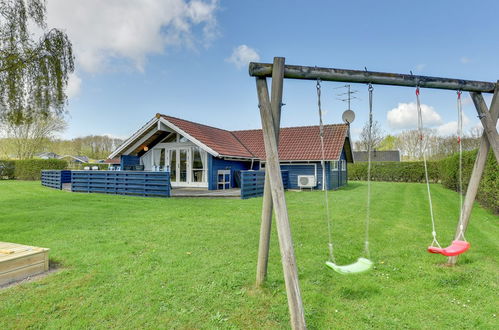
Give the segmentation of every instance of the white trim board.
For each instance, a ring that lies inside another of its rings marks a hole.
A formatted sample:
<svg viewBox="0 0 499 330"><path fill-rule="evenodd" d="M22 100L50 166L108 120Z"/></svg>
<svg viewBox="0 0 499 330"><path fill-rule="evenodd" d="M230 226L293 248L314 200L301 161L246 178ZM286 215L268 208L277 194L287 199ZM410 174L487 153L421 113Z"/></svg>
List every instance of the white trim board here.
<svg viewBox="0 0 499 330"><path fill-rule="evenodd" d="M136 132L130 137L123 142L119 147L107 157L111 159L114 158L120 153L130 144L136 139L138 138L145 132L160 119L156 118L158 117L155 117L149 121L145 124Z"/></svg>
<svg viewBox="0 0 499 330"><path fill-rule="evenodd" d="M187 133L166 119L160 116L159 120L171 129L175 130L176 132L180 134L199 147L208 153L216 157L220 157L220 154L215 151L204 144Z"/></svg>

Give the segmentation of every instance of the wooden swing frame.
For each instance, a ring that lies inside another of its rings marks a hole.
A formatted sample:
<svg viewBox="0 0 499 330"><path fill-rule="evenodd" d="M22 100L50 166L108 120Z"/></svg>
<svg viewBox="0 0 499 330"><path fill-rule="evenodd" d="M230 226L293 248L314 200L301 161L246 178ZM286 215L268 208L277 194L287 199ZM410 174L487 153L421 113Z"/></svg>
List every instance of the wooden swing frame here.
<svg viewBox="0 0 499 330"><path fill-rule="evenodd" d="M275 57L273 63L249 63L249 75L255 77L266 153L266 170L256 280L256 285L260 286L265 280L267 272L272 214L274 209L276 220L278 237L283 268L292 329L306 329L306 325L295 257L278 155L278 147L284 78L291 79L316 80L401 86L452 90L469 91L484 130L463 204L463 233L467 229L471 212L485 166L488 152L491 147L499 164L499 137L496 127L499 111L499 81L496 83L414 75L410 74L400 74L366 71L286 65L284 57ZM482 93L494 93L489 110L486 105ZM267 83L267 77L272 77L271 95L270 99ZM456 265L458 256L448 258L448 265ZM455 236L459 235L460 229L458 224Z"/></svg>

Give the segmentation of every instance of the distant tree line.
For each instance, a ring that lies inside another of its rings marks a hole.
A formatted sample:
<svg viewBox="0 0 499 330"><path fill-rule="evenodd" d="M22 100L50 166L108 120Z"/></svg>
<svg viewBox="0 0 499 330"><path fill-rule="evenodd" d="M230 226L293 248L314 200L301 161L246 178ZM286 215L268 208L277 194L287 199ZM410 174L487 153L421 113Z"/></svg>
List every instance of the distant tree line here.
<svg viewBox="0 0 499 330"><path fill-rule="evenodd" d="M359 151L367 151L368 145L371 144L371 150L399 150L403 160L422 160L420 144L420 134L418 130L407 130L395 135L385 135L377 121L374 121L371 132L371 140L369 140L368 127L367 122L359 136L359 140L354 142L354 150ZM457 135L442 136L438 135L436 129L425 129L424 136L426 154L428 159L435 160L442 159L459 151L459 147ZM478 129L471 130L461 138L462 148L466 151L477 149L479 147L482 130Z"/></svg>
<svg viewBox="0 0 499 330"><path fill-rule="evenodd" d="M10 127L8 132L3 134L6 137L0 138L0 159L16 158L17 159L31 159L43 152L52 152L61 156L69 155L76 156L86 156L90 159L95 160L99 160L104 159L121 144L123 140L105 135L92 135L65 140L65 139L56 138L54 134L63 130L66 126L65 122L58 119L50 121L41 121L34 125L25 125Z"/></svg>

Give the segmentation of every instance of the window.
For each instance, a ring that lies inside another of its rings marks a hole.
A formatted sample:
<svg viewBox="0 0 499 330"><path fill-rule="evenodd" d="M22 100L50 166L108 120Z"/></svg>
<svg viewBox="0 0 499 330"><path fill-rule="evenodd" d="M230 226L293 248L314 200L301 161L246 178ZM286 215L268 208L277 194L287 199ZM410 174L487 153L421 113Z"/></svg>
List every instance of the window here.
<svg viewBox="0 0 499 330"><path fill-rule="evenodd" d="M341 169L342 171L346 171L347 170L346 165L346 160L342 159L341 162Z"/></svg>
<svg viewBox="0 0 499 330"><path fill-rule="evenodd" d="M206 181L205 177L205 173L206 171L204 167L204 152L200 152L202 151L197 147L194 147L190 150L192 150L192 182L204 182Z"/></svg>
<svg viewBox="0 0 499 330"><path fill-rule="evenodd" d="M331 161L330 163L331 171L338 171L338 161Z"/></svg>
<svg viewBox="0 0 499 330"><path fill-rule="evenodd" d="M159 164L160 170L163 170L164 169L166 164L165 163L165 149L162 148L160 154Z"/></svg>
<svg viewBox="0 0 499 330"><path fill-rule="evenodd" d="M188 139L185 137L181 135L179 135L179 142L182 143L188 142Z"/></svg>

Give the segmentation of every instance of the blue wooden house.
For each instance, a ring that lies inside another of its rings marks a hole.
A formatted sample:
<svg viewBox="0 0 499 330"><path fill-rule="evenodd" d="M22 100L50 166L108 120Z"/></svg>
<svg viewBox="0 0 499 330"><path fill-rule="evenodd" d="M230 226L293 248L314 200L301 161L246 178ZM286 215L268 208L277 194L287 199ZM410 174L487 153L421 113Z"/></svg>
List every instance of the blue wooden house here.
<svg viewBox="0 0 499 330"><path fill-rule="evenodd" d="M169 171L172 187L197 187L212 190L238 186L239 171L244 170L260 170L265 168L265 153L262 129L235 131L229 131L161 114L157 114L114 151L108 158L120 157L122 170ZM347 162L353 162L352 151L349 135L349 128L347 124L335 124L324 126L325 156L325 167L321 163L322 156L320 147L319 126L311 126L280 128L279 154L282 170L287 170L289 174L289 189L305 188L322 189L325 177L328 189L335 189L347 183ZM220 182L230 182L225 184Z"/></svg>

